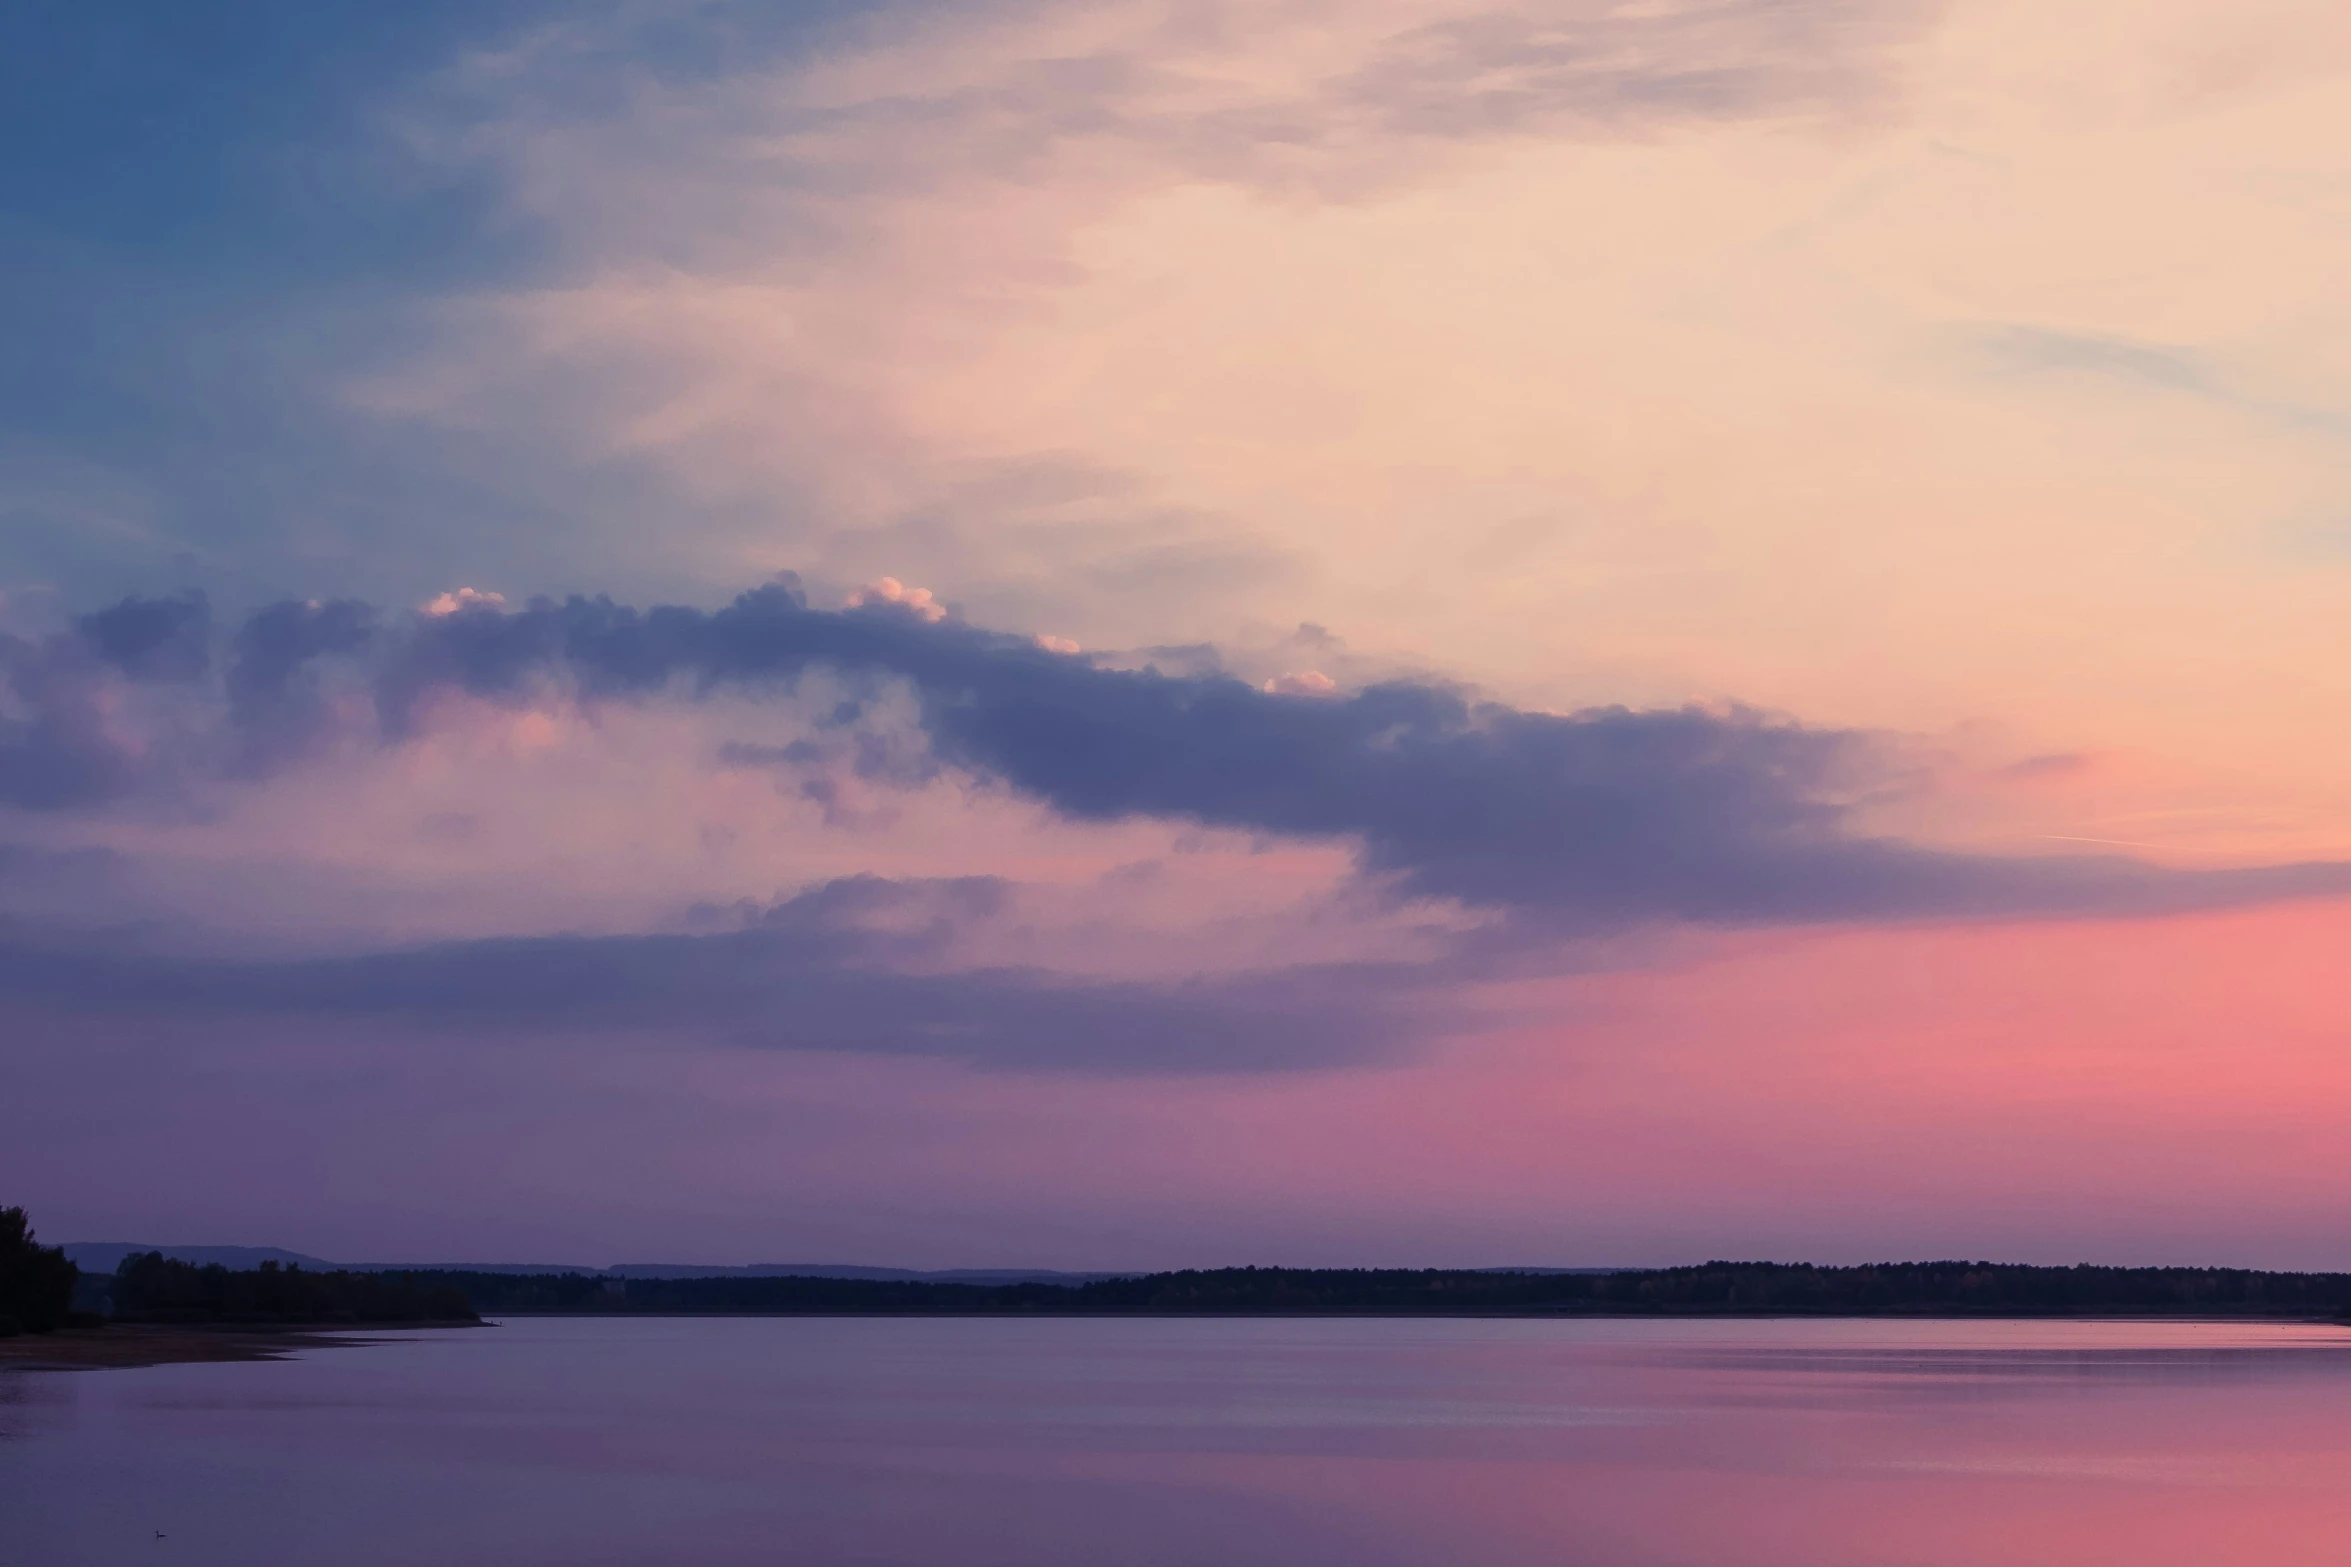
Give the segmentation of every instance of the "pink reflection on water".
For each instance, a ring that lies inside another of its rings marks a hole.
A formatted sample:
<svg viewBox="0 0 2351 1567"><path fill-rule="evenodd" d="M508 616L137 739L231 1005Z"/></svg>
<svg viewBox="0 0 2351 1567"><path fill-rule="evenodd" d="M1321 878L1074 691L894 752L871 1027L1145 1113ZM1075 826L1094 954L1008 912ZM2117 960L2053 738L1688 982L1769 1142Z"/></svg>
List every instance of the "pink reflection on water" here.
<svg viewBox="0 0 2351 1567"><path fill-rule="evenodd" d="M179 1563L294 1562L796 1563L796 1567L1256 1567L2046 1567L2101 1562L2337 1564L2351 1524L2351 1332L2322 1326L2100 1323L761 1320L522 1321L265 1365L173 1367L15 1382L0 1403L0 1557L65 1567L122 1561L133 1526L166 1529Z"/></svg>
<svg viewBox="0 0 2351 1567"><path fill-rule="evenodd" d="M1345 1518L1406 1560L1662 1567L2054 1567L2090 1563L2318 1563L2351 1560L2351 1334L2325 1327L2167 1323L1764 1322L1588 1325L1620 1341L1562 1364L1521 1340L1501 1346L1484 1372L1513 1388L1495 1403L1423 1432L1411 1451L1199 1453L1094 1458L1077 1467L1105 1478L1155 1480L1277 1501L1303 1513Z"/></svg>

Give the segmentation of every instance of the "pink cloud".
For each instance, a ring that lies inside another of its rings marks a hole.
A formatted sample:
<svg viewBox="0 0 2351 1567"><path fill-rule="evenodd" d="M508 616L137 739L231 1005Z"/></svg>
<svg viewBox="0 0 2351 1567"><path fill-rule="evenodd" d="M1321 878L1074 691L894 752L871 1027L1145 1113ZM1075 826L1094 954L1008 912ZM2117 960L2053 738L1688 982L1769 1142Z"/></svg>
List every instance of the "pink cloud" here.
<svg viewBox="0 0 2351 1567"><path fill-rule="evenodd" d="M905 609L926 621L936 622L945 618L947 611L928 588L908 588L895 577L883 576L873 583L852 592L847 601L852 608L871 603L891 604Z"/></svg>
<svg viewBox="0 0 2351 1567"><path fill-rule="evenodd" d="M430 617L443 617L471 607L503 607L507 601L502 593L477 590L469 586L441 593L426 601L420 608L420 612Z"/></svg>

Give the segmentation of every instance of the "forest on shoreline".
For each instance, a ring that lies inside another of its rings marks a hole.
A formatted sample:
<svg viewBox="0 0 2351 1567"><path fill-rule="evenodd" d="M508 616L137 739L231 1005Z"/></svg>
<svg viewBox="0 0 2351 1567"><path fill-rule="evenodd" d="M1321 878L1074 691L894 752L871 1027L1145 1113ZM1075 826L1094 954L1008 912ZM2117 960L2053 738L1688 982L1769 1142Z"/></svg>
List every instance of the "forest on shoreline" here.
<svg viewBox="0 0 2351 1567"><path fill-rule="evenodd" d="M2351 1315L2351 1274L2188 1268L2054 1267L1951 1261L1846 1267L1718 1262L1679 1268L1588 1274L1460 1270L1239 1268L1177 1271L1067 1285L1036 1283L997 1285L788 1276L649 1279L580 1274L524 1275L452 1271L408 1276L453 1284L484 1315L1482 1316L1755 1315L1969 1317L2157 1316L2328 1319Z"/></svg>
<svg viewBox="0 0 2351 1567"><path fill-rule="evenodd" d="M232 1270L217 1264L198 1266L150 1252L127 1257L112 1277L109 1301L114 1321L185 1325L220 1323L313 1326L478 1323L479 1314L461 1283L443 1275L309 1270L266 1262L252 1270Z"/></svg>
<svg viewBox="0 0 2351 1567"><path fill-rule="evenodd" d="M58 1248L37 1246L23 1209L0 1209L0 1335L96 1325L99 1317L71 1309L77 1287L113 1321L144 1324L314 1327L478 1322L484 1316L572 1315L1117 1316L1302 1316L1529 1317L1598 1316L2151 1317L2351 1321L2351 1274L2178 1267L2040 1266L1957 1260L1848 1266L1717 1261L1688 1267L1589 1273L1494 1270L1226 1268L1098 1278L1079 1283L987 1283L782 1275L628 1278L585 1272L516 1273L457 1269L350 1271L267 1264L248 1270L188 1263L150 1252L128 1256L113 1275L82 1276Z"/></svg>

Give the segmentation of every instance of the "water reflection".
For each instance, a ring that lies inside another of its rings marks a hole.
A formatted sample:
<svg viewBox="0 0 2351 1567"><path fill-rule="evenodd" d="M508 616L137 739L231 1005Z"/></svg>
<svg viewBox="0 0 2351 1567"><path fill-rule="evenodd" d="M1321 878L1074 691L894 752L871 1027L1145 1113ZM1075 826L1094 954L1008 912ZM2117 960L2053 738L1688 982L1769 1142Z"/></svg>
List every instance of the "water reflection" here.
<svg viewBox="0 0 2351 1567"><path fill-rule="evenodd" d="M1721 1372L1784 1372L1807 1376L1841 1374L1878 1378L2016 1378L2069 1381L2091 1378L2194 1380L2271 1375L2294 1377L2351 1370L2351 1332L2325 1324L2021 1321L1907 1323L1878 1320L1832 1324L1798 1319L1763 1319L1726 1339L1717 1322L1675 1324L1707 1338L1699 1343L1656 1342L1629 1347L1628 1354L1645 1362Z"/></svg>
<svg viewBox="0 0 2351 1567"><path fill-rule="evenodd" d="M2089 1561L2335 1563L2351 1531L2351 1332L2271 1325L1749 1322L527 1321L266 1362L1 1378L0 1567L123 1562L161 1528L176 1562L521 1562L1055 1567L1440 1563L1477 1567L2040 1567Z"/></svg>
<svg viewBox="0 0 2351 1567"><path fill-rule="evenodd" d="M54 1422L57 1414L70 1406L72 1393L53 1378L0 1370L0 1443L27 1440L45 1424Z"/></svg>

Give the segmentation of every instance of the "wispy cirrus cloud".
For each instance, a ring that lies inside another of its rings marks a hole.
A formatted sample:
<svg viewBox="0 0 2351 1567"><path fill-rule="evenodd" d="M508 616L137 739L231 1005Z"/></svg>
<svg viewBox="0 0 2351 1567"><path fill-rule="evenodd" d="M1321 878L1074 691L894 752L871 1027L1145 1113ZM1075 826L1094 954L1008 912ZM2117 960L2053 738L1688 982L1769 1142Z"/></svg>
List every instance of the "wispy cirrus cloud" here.
<svg viewBox="0 0 2351 1567"><path fill-rule="evenodd" d="M1541 0L1496 6L1477 0L1383 0L1343 7L1283 0L1089 4L1033 0L972 6L890 5L841 11L825 30L776 36L718 21L703 36L732 43L683 61L642 46L676 24L666 8L609 9L520 33L453 66L438 81L439 124L417 115L408 134L445 156L488 158L527 206L564 224L618 239L603 223L632 210L689 220L626 227L645 256L752 259L761 241L787 232L809 247L848 237L875 200L972 180L1075 180L1100 196L1131 192L1136 179L1216 179L1303 195L1354 196L1426 175L1437 148L1521 136L1606 142L1704 122L1866 116L1900 97L1900 50L1937 19L1937 0ZM710 229L702 203L724 191L750 204L732 233Z"/></svg>
<svg viewBox="0 0 2351 1567"><path fill-rule="evenodd" d="M693 519L658 560L612 528L592 548L629 580L729 582L789 565L830 582L859 582L901 560L965 584L1000 614L1056 618L1075 604L1171 627L1200 605L1251 605L1314 576L1318 553L1217 473L1035 405L1093 370L1065 362L1072 307L1131 268L1091 253L1102 238L1162 201L1229 200L1266 219L1387 202L1518 147L1613 147L1721 127L1863 124L1902 98L1902 51L1931 24L1935 8L1902 0L1564 0L1517 6L1425 0L1346 6L1220 0L1193 4L894 6L844 16L783 48L733 17L711 25L736 43L682 66L654 47L676 20L664 10L596 13L519 35L451 67L394 119L422 162L493 182L548 249L534 275L418 301L405 344L355 364L341 382L346 407L384 428L498 445L670 496ZM1173 440L1192 446L1182 365L1169 365ZM603 497L584 494L573 529L584 538ZM1140 369L1178 345L1141 345Z"/></svg>

